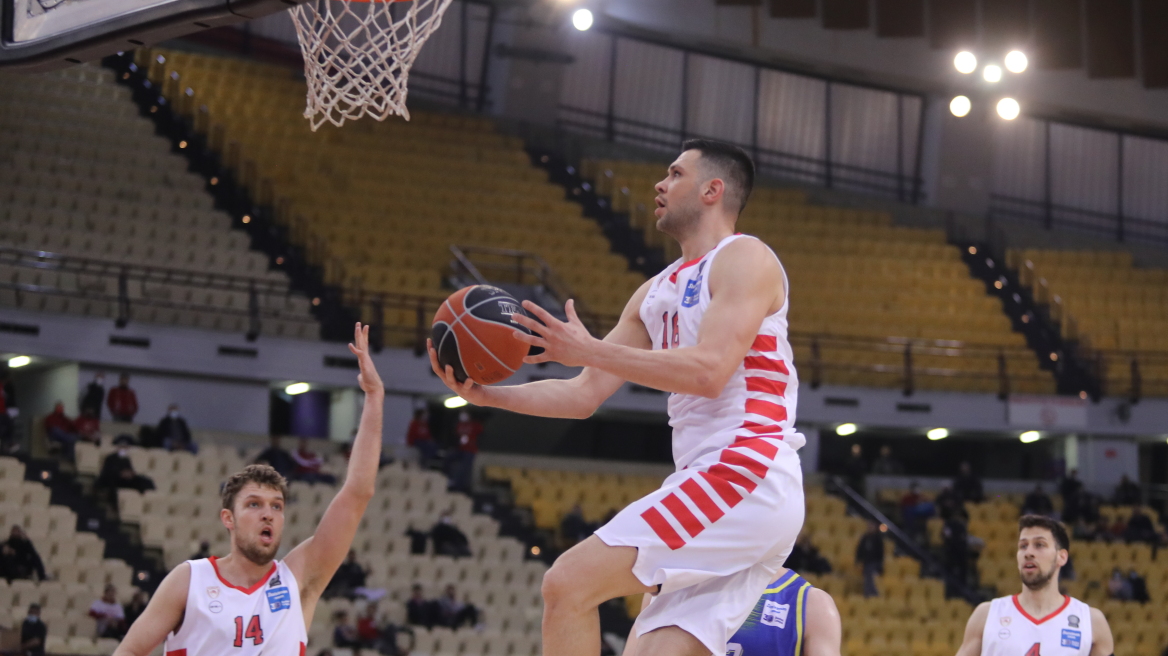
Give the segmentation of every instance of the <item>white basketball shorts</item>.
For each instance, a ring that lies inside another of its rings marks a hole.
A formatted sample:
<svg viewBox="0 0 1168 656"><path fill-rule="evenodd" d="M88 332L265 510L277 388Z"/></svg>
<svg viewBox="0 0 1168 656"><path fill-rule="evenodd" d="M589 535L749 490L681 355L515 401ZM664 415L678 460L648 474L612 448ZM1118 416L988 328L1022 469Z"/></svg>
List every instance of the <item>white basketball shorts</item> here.
<svg viewBox="0 0 1168 656"><path fill-rule="evenodd" d="M646 586L661 586L658 593L638 617L635 627L638 636L662 627L677 626L694 636L716 655L726 654L726 642L738 629L787 558L802 527L805 509L800 462L795 451L776 438L744 438L727 448L704 455L684 469L669 476L659 490L628 506L595 534L608 546L630 546L639 549L632 573Z"/></svg>

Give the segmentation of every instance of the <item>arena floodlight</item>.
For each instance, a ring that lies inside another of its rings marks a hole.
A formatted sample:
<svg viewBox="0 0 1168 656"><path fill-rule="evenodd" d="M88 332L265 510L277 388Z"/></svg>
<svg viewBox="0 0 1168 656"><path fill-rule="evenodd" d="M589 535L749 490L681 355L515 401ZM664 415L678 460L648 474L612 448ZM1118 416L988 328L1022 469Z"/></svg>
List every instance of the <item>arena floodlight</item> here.
<svg viewBox="0 0 1168 656"><path fill-rule="evenodd" d="M1039 432L1031 430L1021 433L1019 437L1020 441L1027 444L1035 442L1039 440L1041 436Z"/></svg>
<svg viewBox="0 0 1168 656"><path fill-rule="evenodd" d="M9 359L7 364L11 368L17 368L25 366L31 363L31 357L23 355L18 355Z"/></svg>
<svg viewBox="0 0 1168 656"><path fill-rule="evenodd" d="M1002 70L999 66L991 64L986 66L983 70L983 77L985 81L992 83L998 83L1002 78Z"/></svg>
<svg viewBox="0 0 1168 656"><path fill-rule="evenodd" d="M978 61L976 56L972 53L968 51L962 51L957 54L954 59L954 66L961 74L971 74L977 69Z"/></svg>
<svg viewBox="0 0 1168 656"><path fill-rule="evenodd" d="M1002 119L1010 121L1016 119L1020 114L1020 105L1015 99L1006 97L1000 100L997 105L997 113Z"/></svg>
<svg viewBox="0 0 1168 656"><path fill-rule="evenodd" d="M589 9L583 8L575 11L572 15L572 23L575 28L580 31L587 31L592 27L594 20L592 12Z"/></svg>
<svg viewBox="0 0 1168 656"><path fill-rule="evenodd" d="M456 409L468 405L468 401L460 396L451 396L443 402L444 407L448 409Z"/></svg>
<svg viewBox="0 0 1168 656"><path fill-rule="evenodd" d="M972 108L972 103L970 99L963 95L958 95L952 99L950 106L950 110L953 115L960 118L967 116L970 112Z"/></svg>
<svg viewBox="0 0 1168 656"><path fill-rule="evenodd" d="M305 382L299 382L288 385L284 390L286 394L293 396L305 393L310 390L310 385Z"/></svg>
<svg viewBox="0 0 1168 656"><path fill-rule="evenodd" d="M1026 55L1020 51L1014 50L1007 54L1004 61L1006 69L1011 72L1017 74L1023 73L1028 67L1028 59Z"/></svg>
<svg viewBox="0 0 1168 656"><path fill-rule="evenodd" d="M837 435L842 436L846 436L851 435L857 432L857 428L856 424L852 423L845 423L838 426L836 430Z"/></svg>
<svg viewBox="0 0 1168 656"><path fill-rule="evenodd" d="M926 435L929 440L935 441L944 439L949 436L949 431L944 428L935 428L928 431Z"/></svg>

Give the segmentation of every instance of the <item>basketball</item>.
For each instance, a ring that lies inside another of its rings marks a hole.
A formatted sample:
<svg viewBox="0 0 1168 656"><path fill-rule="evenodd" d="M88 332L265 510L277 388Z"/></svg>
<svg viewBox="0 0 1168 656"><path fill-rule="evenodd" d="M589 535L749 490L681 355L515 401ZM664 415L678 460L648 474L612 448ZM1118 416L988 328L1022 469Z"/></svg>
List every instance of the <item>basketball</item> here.
<svg viewBox="0 0 1168 656"><path fill-rule="evenodd" d="M528 354L529 345L516 339L513 334L516 329L529 333L527 329L511 320L513 314L529 316L518 301L499 288L486 285L476 285L459 290L449 296L436 313L432 326L432 340L441 367L452 366L457 380L461 383L468 377L478 384L486 385L500 382L511 376L523 363L523 358Z"/></svg>

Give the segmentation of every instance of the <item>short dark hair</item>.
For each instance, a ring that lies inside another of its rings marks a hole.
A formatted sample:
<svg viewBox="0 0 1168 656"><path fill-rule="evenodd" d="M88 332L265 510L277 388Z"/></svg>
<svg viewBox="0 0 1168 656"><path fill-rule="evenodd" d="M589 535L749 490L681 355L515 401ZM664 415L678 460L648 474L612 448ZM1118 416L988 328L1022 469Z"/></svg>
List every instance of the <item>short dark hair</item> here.
<svg viewBox="0 0 1168 656"><path fill-rule="evenodd" d="M697 150L701 152L702 158L716 170L716 175L726 182L726 195L737 202L739 214L744 209L752 191L755 177L755 165L749 155L740 148L729 143L707 139L691 139L683 142L682 151Z"/></svg>
<svg viewBox="0 0 1168 656"><path fill-rule="evenodd" d="M1019 531L1028 528L1043 528L1049 530L1057 543L1059 549L1069 550L1070 542L1069 536L1064 526L1059 522L1049 517L1040 515L1030 514L1020 516L1019 523Z"/></svg>
<svg viewBox="0 0 1168 656"><path fill-rule="evenodd" d="M241 471L231 476L224 485L222 493L222 508L234 511L234 501L240 490L249 482L253 482L263 487L268 487L278 490L287 501L288 495L288 486L285 478L269 465L263 464L250 464Z"/></svg>

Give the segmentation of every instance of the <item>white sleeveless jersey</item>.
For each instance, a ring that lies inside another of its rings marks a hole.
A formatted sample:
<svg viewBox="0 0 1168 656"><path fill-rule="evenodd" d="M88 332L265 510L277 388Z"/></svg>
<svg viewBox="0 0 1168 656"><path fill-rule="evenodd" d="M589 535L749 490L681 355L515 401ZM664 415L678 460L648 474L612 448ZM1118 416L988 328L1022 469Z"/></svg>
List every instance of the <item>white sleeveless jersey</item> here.
<svg viewBox="0 0 1168 656"><path fill-rule="evenodd" d="M1063 605L1053 613L1043 618L1033 618L1019 604L1016 596L993 599L983 632L981 656L1090 656L1093 640L1090 606L1081 601L1067 596Z"/></svg>
<svg viewBox="0 0 1168 656"><path fill-rule="evenodd" d="M805 444L805 437L794 429L798 384L788 333L787 317L789 302L788 297L779 310L764 319L749 351L718 397L710 399L695 395L671 394L668 409L673 434L672 447L676 467L681 470L704 454L725 448L740 438L764 437L778 439L796 450ZM726 245L737 239L754 237L731 235L702 257L685 263L679 260L654 277L640 310L640 316L652 339L654 350L697 346L701 321L710 303L709 274L714 259ZM788 286L784 270L782 283L786 291Z"/></svg>
<svg viewBox="0 0 1168 656"><path fill-rule="evenodd" d="M165 645L165 656L304 656L307 638L298 584L290 569L282 561L275 561L269 574L248 590L230 584L219 575L216 558L190 560L191 577L184 617L179 631L168 636Z"/></svg>

